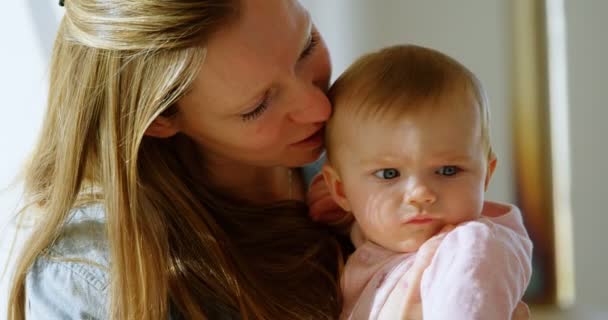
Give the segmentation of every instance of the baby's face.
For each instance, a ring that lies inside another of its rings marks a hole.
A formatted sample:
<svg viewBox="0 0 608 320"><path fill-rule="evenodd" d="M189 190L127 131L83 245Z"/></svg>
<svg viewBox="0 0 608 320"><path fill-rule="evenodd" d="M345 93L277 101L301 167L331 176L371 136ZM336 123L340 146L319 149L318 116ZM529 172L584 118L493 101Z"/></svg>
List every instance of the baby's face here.
<svg viewBox="0 0 608 320"><path fill-rule="evenodd" d="M406 116L398 121L389 122L377 121L354 121L349 133L341 136L346 140L339 150L339 171L347 201L365 236L370 240L382 246L398 252L416 251L422 243L434 235L446 224L456 224L479 217L482 209L488 168L487 152L482 143L479 112L476 104L469 106L452 106L436 108L429 106L428 111Z"/></svg>

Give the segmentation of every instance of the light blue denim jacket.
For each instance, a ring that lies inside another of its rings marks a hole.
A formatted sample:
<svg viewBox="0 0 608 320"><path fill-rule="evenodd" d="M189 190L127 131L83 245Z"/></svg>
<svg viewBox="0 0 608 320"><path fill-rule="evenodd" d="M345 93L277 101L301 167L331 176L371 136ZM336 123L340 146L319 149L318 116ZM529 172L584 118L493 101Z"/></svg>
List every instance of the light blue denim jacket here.
<svg viewBox="0 0 608 320"><path fill-rule="evenodd" d="M108 272L109 268L108 245L105 235L105 217L103 208L100 204L88 207L75 209L64 226L60 235L50 247L47 254L39 256L26 276L26 319L108 319L107 310L109 279ZM316 162L302 168L303 175L307 185L315 174L319 172L325 157L323 157ZM209 319L239 319L238 315L234 313L217 311L215 315L209 315ZM170 319L176 319L176 315L170 315Z"/></svg>
<svg viewBox="0 0 608 320"><path fill-rule="evenodd" d="M108 252L108 245L104 232L104 224L105 220L103 208L99 205L74 210L64 227L60 236L49 249L47 254L38 257L26 276L26 311L27 319L107 319L106 307L109 279L107 271L109 267Z"/></svg>

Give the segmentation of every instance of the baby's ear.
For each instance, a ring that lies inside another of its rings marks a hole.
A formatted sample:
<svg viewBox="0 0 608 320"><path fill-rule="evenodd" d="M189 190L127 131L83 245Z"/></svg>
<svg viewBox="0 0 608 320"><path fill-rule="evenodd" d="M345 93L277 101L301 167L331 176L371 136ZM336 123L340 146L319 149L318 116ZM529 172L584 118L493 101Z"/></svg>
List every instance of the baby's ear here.
<svg viewBox="0 0 608 320"><path fill-rule="evenodd" d="M351 210L350 204L344 193L343 184L339 175L335 168L331 166L330 162L326 162L323 167L322 170L323 177L333 199L344 211L348 212L352 211Z"/></svg>
<svg viewBox="0 0 608 320"><path fill-rule="evenodd" d="M488 158L486 174L485 180L484 191L487 191L488 186L492 176L496 168L497 164L497 160L496 155L492 152L491 152Z"/></svg>

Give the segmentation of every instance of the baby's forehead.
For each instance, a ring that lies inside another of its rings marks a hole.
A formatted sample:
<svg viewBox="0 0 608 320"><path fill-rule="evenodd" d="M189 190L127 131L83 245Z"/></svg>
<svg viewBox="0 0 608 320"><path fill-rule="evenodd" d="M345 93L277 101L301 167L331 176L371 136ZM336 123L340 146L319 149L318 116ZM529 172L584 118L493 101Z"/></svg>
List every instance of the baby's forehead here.
<svg viewBox="0 0 608 320"><path fill-rule="evenodd" d="M408 113L392 116L385 114L346 114L334 131L334 141L350 150L354 154L362 154L367 152L385 154L404 154L418 152L431 152L438 155L452 156L456 154L468 153L482 141L480 127L473 112L461 112L457 110L448 111L437 109L439 110L427 110L415 113Z"/></svg>
<svg viewBox="0 0 608 320"><path fill-rule="evenodd" d="M329 122L328 139L328 154L335 154L345 150L358 150L362 148L362 144L376 144L376 148L366 147L366 151L373 149L377 149L381 146L386 150L406 147L410 147L409 152L413 152L412 147L419 144L429 144L436 145L448 141L454 145L459 145L466 142L464 147L478 142L483 132L480 107L476 98L465 90L444 91L441 95L434 95L413 99L395 94L394 98L381 100L360 99L355 96L344 96L335 103L333 115ZM436 135L419 135L422 131L426 132L431 131ZM423 152L427 152L428 147L417 147ZM375 150L376 153L384 150Z"/></svg>

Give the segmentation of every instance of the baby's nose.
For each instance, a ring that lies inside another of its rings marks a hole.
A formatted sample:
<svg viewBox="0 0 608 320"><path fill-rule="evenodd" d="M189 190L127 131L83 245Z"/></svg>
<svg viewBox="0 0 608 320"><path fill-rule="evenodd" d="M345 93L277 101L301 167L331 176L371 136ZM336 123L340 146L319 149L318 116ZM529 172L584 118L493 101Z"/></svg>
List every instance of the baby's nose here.
<svg viewBox="0 0 608 320"><path fill-rule="evenodd" d="M433 204L436 200L436 195L429 186L421 181L416 181L410 185L406 191L404 196L404 200L407 204L419 207L421 206Z"/></svg>

